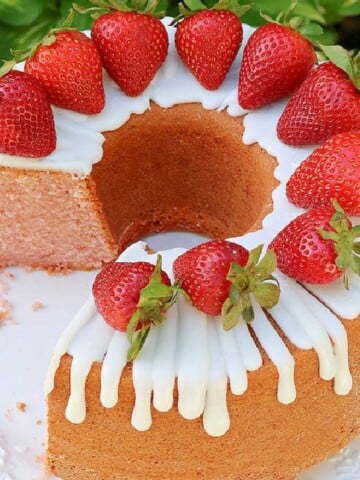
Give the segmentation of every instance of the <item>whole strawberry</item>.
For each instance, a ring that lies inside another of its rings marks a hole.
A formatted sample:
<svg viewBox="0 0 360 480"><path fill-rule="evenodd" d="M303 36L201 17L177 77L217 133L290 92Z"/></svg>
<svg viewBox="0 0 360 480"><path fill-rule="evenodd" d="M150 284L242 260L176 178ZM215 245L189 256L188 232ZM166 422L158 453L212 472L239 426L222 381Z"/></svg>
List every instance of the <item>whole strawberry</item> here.
<svg viewBox="0 0 360 480"><path fill-rule="evenodd" d="M353 130L360 130L360 93L344 71L331 62L325 62L312 71L292 97L282 113L277 126L278 137L285 143L292 145L303 145L320 143L338 133Z"/></svg>
<svg viewBox="0 0 360 480"><path fill-rule="evenodd" d="M299 166L292 175L287 183L286 189L289 200L296 205L305 208L320 206L331 206L333 198L336 198L347 214L360 216L360 131L358 132L347 132L338 134L326 141L320 146L305 160Z"/></svg>
<svg viewBox="0 0 360 480"><path fill-rule="evenodd" d="M33 77L26 73L18 71L11 71L0 77L0 152L15 156L36 157L43 157L48 155L56 148L56 135L53 114L49 100L46 92L40 83Z"/></svg>
<svg viewBox="0 0 360 480"><path fill-rule="evenodd" d="M100 56L92 40L83 33L75 30L64 30L60 29L51 31L30 57L26 59L25 71L37 78L43 84L47 91L51 102L56 106L86 114L97 114L103 109L105 102L102 74L102 65Z"/></svg>
<svg viewBox="0 0 360 480"><path fill-rule="evenodd" d="M303 81L313 66L316 60L316 54L310 42L298 32L284 25L273 23L268 23L258 28L251 36L244 49L239 78L239 104L246 109L256 109L293 93Z"/></svg>
<svg viewBox="0 0 360 480"><path fill-rule="evenodd" d="M136 96L142 93L149 84L166 58L168 49L168 38L166 29L156 17L145 13L112 11L99 17L94 23L91 30L92 37L101 55L104 67L123 92L129 96Z"/></svg>
<svg viewBox="0 0 360 480"><path fill-rule="evenodd" d="M348 282L346 272L351 269L360 276L359 242L354 241L360 235L360 226L352 228L351 223L337 204L336 209L321 207L312 209L300 215L290 222L273 240L269 246L275 252L279 269L285 274L300 282L305 282L313 284L326 284L344 275L345 286Z"/></svg>
<svg viewBox="0 0 360 480"><path fill-rule="evenodd" d="M225 329L231 329L239 320L241 315L247 321L251 321L254 316L250 295L251 293L262 307L270 308L277 303L279 294L278 286L267 281L275 281L271 274L276 267L275 256L270 252L259 262L262 246L256 248L249 253L244 247L226 240L212 240L189 250L177 258L173 265L174 276L181 288L186 292L194 306L201 311L210 315L222 315Z"/></svg>
<svg viewBox="0 0 360 480"><path fill-rule="evenodd" d="M243 34L242 25L237 15L231 11L223 10L204 10L187 17L178 24L175 36L175 42L178 54L185 64L201 84L206 88L210 90L215 90L222 84L234 60L242 42Z"/></svg>
<svg viewBox="0 0 360 480"><path fill-rule="evenodd" d="M156 266L146 262L113 262L106 265L97 276L93 285L93 293L97 309L107 323L117 330L126 331L131 344L128 354L128 359L133 360L141 349L152 325L160 325L165 319L164 312L172 305L175 299L174 292L167 274L161 270L161 258L159 255Z"/></svg>

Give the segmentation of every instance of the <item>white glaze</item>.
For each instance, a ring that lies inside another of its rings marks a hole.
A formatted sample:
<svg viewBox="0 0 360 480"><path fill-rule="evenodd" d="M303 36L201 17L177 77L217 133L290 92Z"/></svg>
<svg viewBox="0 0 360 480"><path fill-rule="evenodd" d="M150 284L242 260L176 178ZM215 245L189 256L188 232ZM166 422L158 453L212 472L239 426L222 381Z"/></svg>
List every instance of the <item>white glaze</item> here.
<svg viewBox="0 0 360 480"><path fill-rule="evenodd" d="M174 387L176 377L178 392L178 411L185 419L193 419L203 415L204 430L211 436L223 435L231 425L226 405L228 381L233 394L240 395L247 390L247 371L259 369L262 364L261 352L254 341L255 337L278 371L277 397L279 402L286 404L293 402L297 396L294 378L294 359L283 341L260 307L255 307L255 319L249 326L242 320L229 332L223 331L220 317L210 317L194 309L183 297L170 309L166 322L161 327L152 329L143 349L133 365L133 378L136 400L130 421L135 428L141 431L147 430L152 425L151 408L152 394L154 406L160 411L167 411L172 407ZM93 362L104 360L102 365L100 402L106 407L113 407L121 398L117 399L120 377L124 367L128 345L125 333L115 332L105 324L94 310L92 303L89 299L85 307L73 320L60 339L52 360L46 387L47 394L52 390L54 373L67 344L67 350L73 357L70 386L71 392L65 416L74 423L81 423L85 418L85 381ZM277 272L277 276L283 293L280 304L285 307L272 309L271 315L287 337L299 348L314 348L318 356L320 377L326 380L334 380L334 391L343 396L351 390L352 380L349 369L346 332L340 320L301 285ZM124 261L145 260L156 263L156 254L146 254L144 242L138 242L124 251L119 260ZM172 276L172 262L184 249L173 249L161 252L164 269ZM286 333L281 326L286 324Z"/></svg>
<svg viewBox="0 0 360 480"><path fill-rule="evenodd" d="M211 318L197 311L183 298L168 313L168 319L162 327L152 331L141 353L133 364L133 379L136 398L131 420L133 427L141 431L151 427L151 398L156 409L164 413L172 407L174 386L177 379L179 413L186 419L193 419L203 415L204 429L212 436L222 435L229 429L230 421L226 405L227 383L233 394L240 395L248 389L247 371L258 370L264 361L253 337L259 342L278 372L277 399L285 405L295 400L294 359L283 341L262 310L257 307L255 320L250 327L242 321L228 333L223 330L219 318ZM165 63L144 93L136 98L127 98L105 74L106 105L103 112L92 117L54 108L58 137L57 150L47 158L39 160L20 159L0 154L0 164L26 168L66 170L80 176L88 175L93 164L100 160L104 137L100 132L117 128L127 121L132 113L140 114L149 108L151 99L164 108L180 103L199 102L207 109L225 110L235 116L244 114L237 101L237 86L240 52L221 88L215 91L206 91L184 67L174 51L173 27L169 27L170 51ZM356 318L360 313L360 280L352 277L350 291L346 292L337 281L327 286L302 286L278 273L282 291L280 303L271 311L272 318L290 341L300 349L315 349L319 360L319 376L325 380L334 380L334 391L342 396L351 390L352 380L348 364L347 337L341 322L323 303L339 316L346 318ZM71 372L71 393L66 411L67 418L75 423L83 422L86 413L85 394L85 381L93 362L102 361L100 401L104 407L111 408L118 403L118 386L126 361L128 342L124 333L116 332L99 320L91 297L60 338L50 365L46 385L47 394L54 388L54 376L62 355L67 351L74 357ZM281 144L276 135L276 123L285 105L285 100L245 115L243 141L248 144L256 142L279 161L274 174L281 184L273 192L273 211L264 220L262 229L234 240L249 248L261 243L268 244L278 231L302 211L288 202L285 193L285 183L298 164L312 152L313 147L294 148ZM119 258L123 261L145 260L155 263L156 256L147 254L143 243L139 242L125 251ZM183 249L173 249L163 253L163 268L172 276L171 264ZM244 44L252 29L245 26Z"/></svg>

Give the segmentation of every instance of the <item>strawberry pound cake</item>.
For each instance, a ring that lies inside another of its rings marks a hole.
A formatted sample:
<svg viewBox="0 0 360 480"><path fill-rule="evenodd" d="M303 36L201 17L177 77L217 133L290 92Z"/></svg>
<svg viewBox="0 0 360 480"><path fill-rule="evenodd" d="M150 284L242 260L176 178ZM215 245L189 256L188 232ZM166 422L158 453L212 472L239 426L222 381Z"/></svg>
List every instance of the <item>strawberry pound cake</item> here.
<svg viewBox="0 0 360 480"><path fill-rule="evenodd" d="M191 296L181 294L174 305L166 292L167 310L161 319L152 317L155 328L138 329L139 317L132 321L130 333L122 328L123 317L114 313L109 294L99 303L97 287L60 337L50 364L46 385L49 415L48 469L64 479L149 479L162 478L250 480L291 480L300 472L337 452L359 433L359 347L360 283L357 274L349 274L347 291L332 265L332 278L323 283L311 277L294 279L277 270L264 276L271 281L265 291L281 289L276 304L260 293L260 306L240 310L227 308L230 318L226 327L218 310L206 312L196 306ZM232 208L231 220L240 213L244 223L235 235L221 235L218 230L217 237L231 236L230 241L252 251L256 246L273 244L287 225L307 212L287 200L286 185L299 165L314 152L315 147L289 147L278 139L276 125L287 103L282 100L251 112L243 111L238 102L238 69L243 53L242 48L220 88L213 90L205 89L181 63L174 47L174 27L167 26L170 44L166 61L148 88L136 101L146 100L150 111L129 120L119 131L156 112L166 115L181 112L209 125L213 118L239 123L241 130L232 130L249 149L241 150L238 175L230 174L231 184L243 175L248 163L252 172L240 189L246 189L245 197L234 206L230 197L224 202ZM118 259L118 264L143 262L155 264L159 254L168 279L173 282L176 263L187 253L182 247L152 254L142 241L126 249ZM213 200L233 187L224 185L229 159L223 155L223 165L210 183L206 166L198 177L195 198L203 195L203 182L206 178L207 201L215 213ZM195 156L211 142L211 150L222 151L224 138L211 128L204 137L197 129L197 145L188 138ZM270 186L270 198L254 209L261 215L246 221L246 213L263 193L258 183L263 177ZM122 287L114 287L116 267L112 276L103 275L100 289L116 288L116 310L123 311ZM171 135L175 148L184 141L183 136ZM253 30L244 25L244 45ZM313 276L322 274L311 265L307 270ZM150 137L142 135L138 140L141 147ZM179 172L177 164L172 162L170 174ZM257 189L255 195L248 190L255 184ZM108 136L104 148L113 140ZM135 100L124 97L125 104ZM172 130L172 122L166 128Z"/></svg>
<svg viewBox="0 0 360 480"><path fill-rule="evenodd" d="M7 136L0 137L0 179L3 194L0 263L52 269L94 268L121 257L102 268L95 281L92 294L61 336L51 360L47 380L49 436L47 456L49 471L64 479L136 480L162 478L246 480L292 480L297 473L336 452L359 433L359 272L359 153L360 107L358 90L345 73L329 61L315 68L316 54L308 41L286 27L271 25L254 30L240 23L234 14L216 8L185 16L176 27L171 18L159 22L152 16L131 12L102 13L92 27L91 40L78 32L55 30L21 67L0 77L0 90L7 103ZM197 231L218 238L188 251L176 248L154 254L138 239L150 232L179 229ZM59 73L69 72L59 87L48 81L48 67L57 68L59 51L68 61L73 50L77 54ZM16 125L20 115L27 134L34 123L44 130L45 143L20 135ZM95 64L91 83L82 83L80 56ZM29 90L33 88L42 103L32 117ZM148 40L123 53L124 40L136 46L138 37ZM78 74L79 98L71 92ZM46 111L51 121L41 124L41 111ZM306 195L315 188L324 195ZM97 102L91 102L91 92L96 92ZM265 87L253 96L256 85ZM215 47L208 53L209 38ZM325 142L319 147L303 145Z"/></svg>

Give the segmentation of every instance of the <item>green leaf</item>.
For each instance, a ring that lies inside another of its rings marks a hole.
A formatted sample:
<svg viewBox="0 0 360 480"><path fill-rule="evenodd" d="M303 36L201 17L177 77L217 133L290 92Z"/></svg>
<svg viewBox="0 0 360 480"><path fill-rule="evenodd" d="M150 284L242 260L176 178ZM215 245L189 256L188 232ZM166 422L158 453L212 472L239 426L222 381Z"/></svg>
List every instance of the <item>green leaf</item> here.
<svg viewBox="0 0 360 480"><path fill-rule="evenodd" d="M223 326L224 330L228 331L238 324L239 320L240 320L241 310L240 306L232 304L231 300L227 299L224 303L222 308L222 312Z"/></svg>
<svg viewBox="0 0 360 480"><path fill-rule="evenodd" d="M10 26L16 27L21 26L27 26L31 24L38 19L40 15L44 8L44 0L2 0L0 3L0 17L2 21L6 24Z"/></svg>
<svg viewBox="0 0 360 480"><path fill-rule="evenodd" d="M249 296L245 296L243 299L242 304L242 309L241 313L243 318L245 322L249 323L253 321L254 319L254 311L252 306L251 301Z"/></svg>
<svg viewBox="0 0 360 480"><path fill-rule="evenodd" d="M324 31L322 27L319 25L315 23L309 23L304 25L299 28L299 32L306 37L317 37L322 35Z"/></svg>
<svg viewBox="0 0 360 480"><path fill-rule="evenodd" d="M263 245L259 245L253 249L249 252L249 257L245 268L255 268L255 267L258 263L262 253Z"/></svg>
<svg viewBox="0 0 360 480"><path fill-rule="evenodd" d="M73 24L74 27L80 30L85 30L90 29L93 23L93 20L90 14L82 14L75 12ZM74 0L62 0L60 12L61 16L61 22L65 19L69 11L72 7ZM92 5L89 0L76 0L77 4L84 8L90 8Z"/></svg>
<svg viewBox="0 0 360 480"><path fill-rule="evenodd" d="M150 331L150 326L146 326L139 330L136 335L131 344L127 353L127 360L130 361L134 361L140 352L144 345Z"/></svg>
<svg viewBox="0 0 360 480"><path fill-rule="evenodd" d="M1 37L0 48L0 58L8 59L12 58L10 51L10 49L19 50L27 49L42 39L47 32L58 23L60 17L60 13L53 2L48 1L46 6L41 15L32 25L28 27L24 26L15 28L0 22L0 33Z"/></svg>
<svg viewBox="0 0 360 480"><path fill-rule="evenodd" d="M278 303L280 295L280 290L278 284L264 283L256 285L255 289L253 293L256 300L259 305L264 308L272 308Z"/></svg>
<svg viewBox="0 0 360 480"><path fill-rule="evenodd" d="M264 256L258 264L256 268L256 273L257 279L261 281L269 278L272 272L274 272L277 267L277 259L275 254L273 250L268 250Z"/></svg>
<svg viewBox="0 0 360 480"><path fill-rule="evenodd" d="M348 74L349 78L352 79L354 75L353 66L352 62L351 57L346 49L345 49L339 45L333 45L329 46L320 44L319 45L321 49L329 60L341 69Z"/></svg>
<svg viewBox="0 0 360 480"><path fill-rule="evenodd" d="M355 242L353 248L353 250L356 255L360 255L360 242Z"/></svg>
<svg viewBox="0 0 360 480"><path fill-rule="evenodd" d="M193 11L203 10L207 9L207 6L200 0L184 0L183 4L184 3L188 10Z"/></svg>

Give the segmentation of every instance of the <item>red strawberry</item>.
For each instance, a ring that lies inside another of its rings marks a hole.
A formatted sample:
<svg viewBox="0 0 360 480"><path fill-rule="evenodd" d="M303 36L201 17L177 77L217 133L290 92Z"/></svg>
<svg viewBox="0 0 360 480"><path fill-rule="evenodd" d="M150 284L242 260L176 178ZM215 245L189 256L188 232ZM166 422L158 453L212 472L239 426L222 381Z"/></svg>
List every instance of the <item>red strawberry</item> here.
<svg viewBox="0 0 360 480"><path fill-rule="evenodd" d="M325 62L311 72L290 100L279 120L277 127L277 132L280 139L289 145L302 145L319 143L338 133L353 130L360 130L360 94L345 72L330 62Z"/></svg>
<svg viewBox="0 0 360 480"><path fill-rule="evenodd" d="M177 27L175 38L176 47L179 55L185 64L201 84L206 88L210 90L215 90L221 85L234 60L242 42L243 34L242 25L236 14L226 10L203 10L185 18Z"/></svg>
<svg viewBox="0 0 360 480"><path fill-rule="evenodd" d="M318 206L331 206L332 199L336 198L347 214L360 216L360 132L345 132L332 137L316 149L295 171L287 183L287 196L295 205L306 208Z"/></svg>
<svg viewBox="0 0 360 480"><path fill-rule="evenodd" d="M29 157L41 157L49 155L56 148L56 135L53 115L47 94L40 83L34 78L26 73L18 71L11 71L0 78L0 152L8 154Z"/></svg>
<svg viewBox="0 0 360 480"><path fill-rule="evenodd" d="M270 274L276 267L273 254L265 255L262 261L258 264L261 252L262 245L249 253L244 247L225 240L212 240L189 250L175 260L173 267L175 278L179 283L181 287L189 296L194 306L204 313L211 315L222 315L224 320L224 329L230 329L237 323L241 314L248 321L252 320L254 316L250 298L251 292L261 306L271 308L278 300L278 286L268 283L261 283L270 280L275 280Z"/></svg>
<svg viewBox="0 0 360 480"><path fill-rule="evenodd" d="M103 317L106 322L114 328L121 331L127 331L131 345L128 356L132 361L139 352L149 332L151 325L158 325L165 320L164 313L174 301L173 290L170 280L166 273L161 270L161 258L160 255L156 266L146 262L113 262L106 265L97 276L93 285L93 293L98 311ZM136 330L140 331L134 336Z"/></svg>
<svg viewBox="0 0 360 480"><path fill-rule="evenodd" d="M348 269L352 269L360 276L360 258L357 253L360 244L354 241L360 235L360 226L353 228L341 209L338 206L334 214L334 208L319 208L310 210L298 216L285 227L274 239L268 247L274 250L277 257L278 267L284 274L298 281L316 284L325 284L341 277ZM345 275L345 283L347 286L347 280Z"/></svg>
<svg viewBox="0 0 360 480"><path fill-rule="evenodd" d="M102 65L100 56L93 42L85 34L75 30L49 32L48 40L37 47L33 55L26 60L25 71L40 80L48 92L50 100L54 105L86 114L97 114L103 109L105 101L102 79Z"/></svg>
<svg viewBox="0 0 360 480"><path fill-rule="evenodd" d="M122 90L129 96L136 96L142 93L149 84L166 58L168 49L168 38L166 29L156 17L143 13L114 11L99 17L94 23L91 31L92 37L100 52L105 69Z"/></svg>
<svg viewBox="0 0 360 480"><path fill-rule="evenodd" d="M298 32L286 26L274 23L269 23L258 28L251 36L245 47L239 77L239 104L246 109L256 109L288 95L296 90L303 81L316 61L316 54L310 42Z"/></svg>

